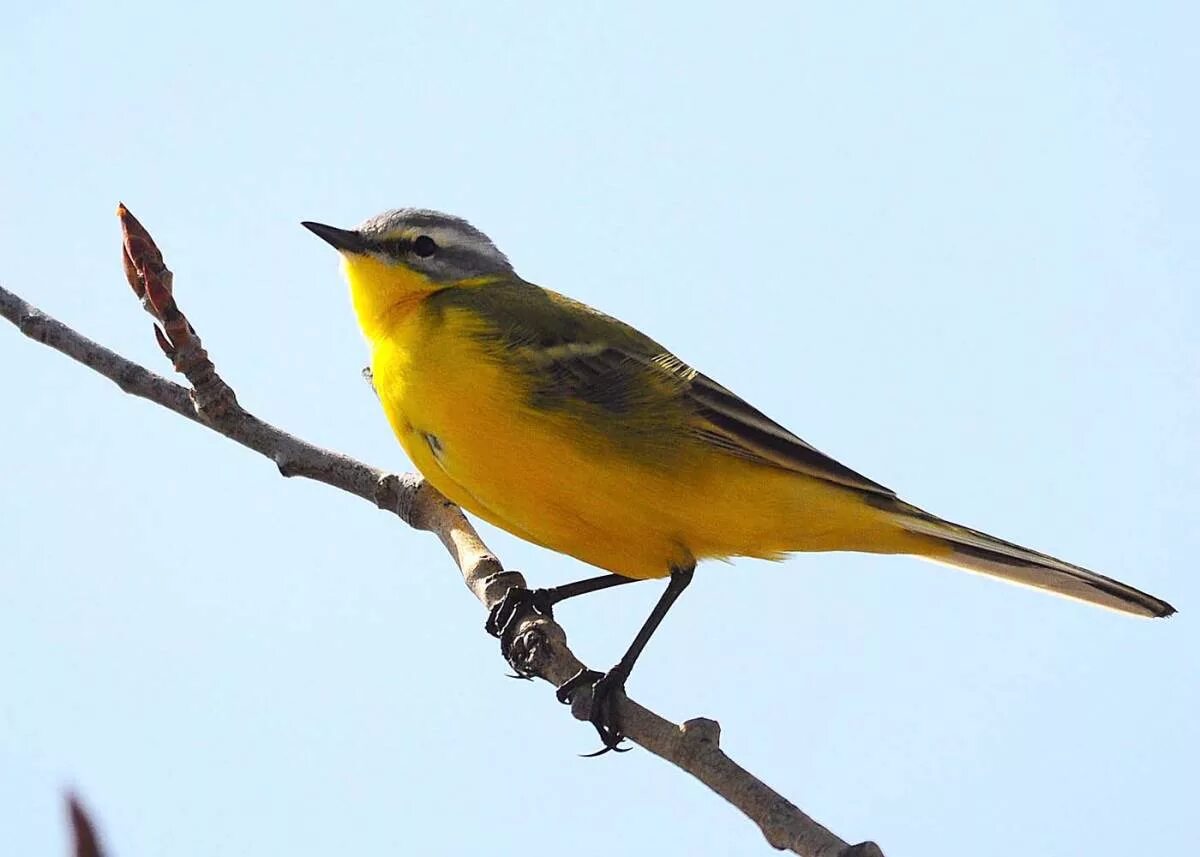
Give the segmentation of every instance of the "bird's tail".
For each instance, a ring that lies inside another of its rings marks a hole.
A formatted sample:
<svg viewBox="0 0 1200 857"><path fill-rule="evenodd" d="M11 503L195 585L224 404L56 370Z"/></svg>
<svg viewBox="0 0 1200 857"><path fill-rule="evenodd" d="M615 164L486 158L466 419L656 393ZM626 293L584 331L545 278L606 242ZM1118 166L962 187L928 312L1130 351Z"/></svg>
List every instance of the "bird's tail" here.
<svg viewBox="0 0 1200 857"><path fill-rule="evenodd" d="M1132 614L1153 617L1166 617L1177 611L1167 602L1118 581L1086 569L963 526L946 521L908 504L900 502L892 518L903 531L921 537L922 547L914 552L928 559L966 570L985 574Z"/></svg>

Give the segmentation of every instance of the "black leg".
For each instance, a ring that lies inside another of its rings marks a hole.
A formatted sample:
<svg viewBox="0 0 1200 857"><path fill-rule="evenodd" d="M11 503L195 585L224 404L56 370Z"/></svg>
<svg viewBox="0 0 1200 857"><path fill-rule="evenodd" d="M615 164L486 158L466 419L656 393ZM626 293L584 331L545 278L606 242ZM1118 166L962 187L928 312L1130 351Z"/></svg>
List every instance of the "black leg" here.
<svg viewBox="0 0 1200 857"><path fill-rule="evenodd" d="M633 582L638 582L639 578L632 578L617 574L607 574L547 589L536 590L536 592L543 593L551 599L550 603L554 604L581 595Z"/></svg>
<svg viewBox="0 0 1200 857"><path fill-rule="evenodd" d="M512 587L490 611L485 627L488 633L500 638L502 655L512 664L510 653L515 633L522 620L531 613L553 618L553 606L567 599L635 581L637 579L615 574L607 574L556 587L532 590L522 587ZM530 678L518 666L512 665L519 678Z"/></svg>
<svg viewBox="0 0 1200 857"><path fill-rule="evenodd" d="M604 746L599 752L588 755L599 755L611 750L621 750L618 745L624 737L616 711L614 693L623 692L625 683L642 651L676 600L692 580L694 569L693 565L683 569L672 569L669 584L623 657L608 673L602 675L593 670L583 670L559 688L557 694L560 701L569 704L575 692L582 687L591 686L592 690L589 719L597 731Z"/></svg>

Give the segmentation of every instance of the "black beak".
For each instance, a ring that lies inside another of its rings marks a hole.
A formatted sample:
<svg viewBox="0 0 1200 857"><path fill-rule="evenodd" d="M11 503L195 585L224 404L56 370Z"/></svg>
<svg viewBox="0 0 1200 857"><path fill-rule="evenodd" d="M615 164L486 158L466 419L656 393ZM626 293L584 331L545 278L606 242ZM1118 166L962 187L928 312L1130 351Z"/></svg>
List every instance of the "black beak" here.
<svg viewBox="0 0 1200 857"><path fill-rule="evenodd" d="M314 222L306 221L300 224L309 230L341 252L348 253L365 253L369 248L367 243L359 232L351 230L346 230Z"/></svg>

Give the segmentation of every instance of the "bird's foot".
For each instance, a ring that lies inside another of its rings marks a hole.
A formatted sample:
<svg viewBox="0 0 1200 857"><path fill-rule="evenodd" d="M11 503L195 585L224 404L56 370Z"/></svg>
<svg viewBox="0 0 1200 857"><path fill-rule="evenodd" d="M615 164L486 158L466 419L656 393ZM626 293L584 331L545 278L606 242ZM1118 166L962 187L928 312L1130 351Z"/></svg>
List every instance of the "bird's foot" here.
<svg viewBox="0 0 1200 857"><path fill-rule="evenodd" d="M623 695L628 672L617 667L604 674L594 670L583 669L557 689L556 696L561 703L570 705L579 689L591 687L591 699L588 711L588 720L596 730L604 747L598 751L583 755L587 757L595 757L611 751L624 752L631 748L618 746L625 737L616 708L617 694Z"/></svg>
<svg viewBox="0 0 1200 857"><path fill-rule="evenodd" d="M513 660L512 651L517 632L524 619L539 616L553 619L553 602L547 589L531 590L525 587L514 586L509 588L501 600L492 607L485 624L485 630L491 635L499 638L501 652L516 674L515 678L532 679L534 675Z"/></svg>

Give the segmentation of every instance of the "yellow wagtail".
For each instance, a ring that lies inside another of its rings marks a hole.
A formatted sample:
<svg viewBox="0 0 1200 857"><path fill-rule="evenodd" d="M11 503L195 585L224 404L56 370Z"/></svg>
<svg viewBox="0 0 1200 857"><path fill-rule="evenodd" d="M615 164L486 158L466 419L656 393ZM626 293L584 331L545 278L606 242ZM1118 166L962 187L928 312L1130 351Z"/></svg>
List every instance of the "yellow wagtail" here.
<svg viewBox="0 0 1200 857"><path fill-rule="evenodd" d="M1175 612L1168 603L1113 579L932 515L899 499L894 492L831 459L716 382L691 368L643 333L592 308L523 280L489 238L462 219L429 210L401 209L379 215L350 231L307 221L303 225L341 252L358 320L372 350L373 380L389 422L408 455L428 481L458 505L519 537L607 570L610 574L551 589L511 591L488 621L509 654L506 634L529 609L546 613L562 599L638 579L671 577L666 590L627 652L607 674L585 671L558 690L564 702L580 687L592 686L591 719L607 749L615 748L623 735L612 701L659 622L690 581L698 559L746 556L777 559L797 550L911 554L1131 613L1162 618Z"/></svg>

